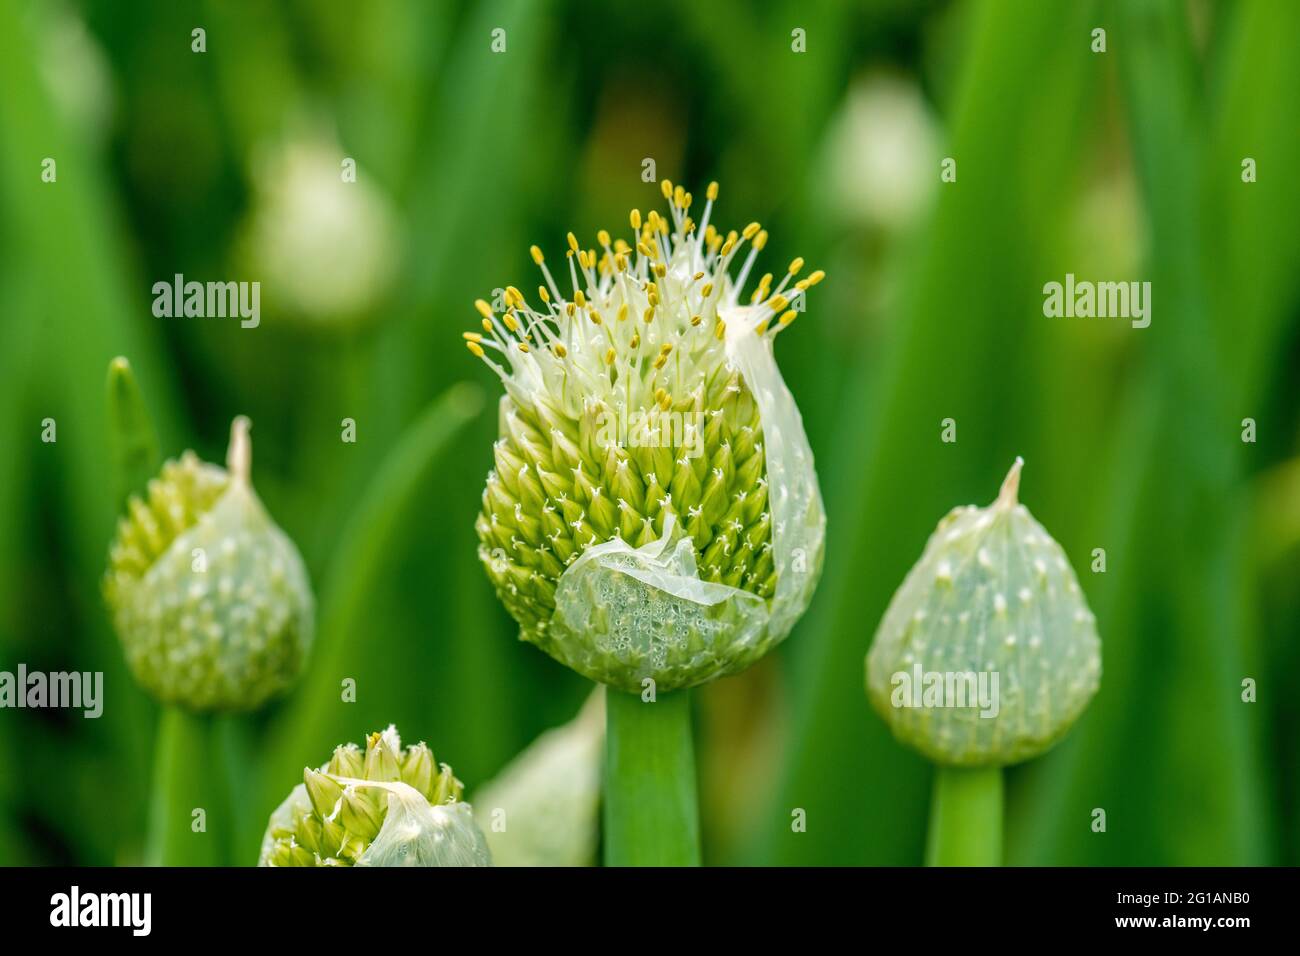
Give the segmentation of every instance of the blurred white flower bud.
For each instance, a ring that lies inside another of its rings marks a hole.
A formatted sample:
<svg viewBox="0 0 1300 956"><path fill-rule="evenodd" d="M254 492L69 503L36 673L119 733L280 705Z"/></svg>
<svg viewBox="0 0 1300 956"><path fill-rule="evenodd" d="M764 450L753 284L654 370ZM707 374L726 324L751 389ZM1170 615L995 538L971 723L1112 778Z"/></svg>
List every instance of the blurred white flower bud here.
<svg viewBox="0 0 1300 956"><path fill-rule="evenodd" d="M496 866L594 866L598 841L601 770L605 738L604 687L598 686L572 721L542 734L475 795L475 818L486 837Z"/></svg>
<svg viewBox="0 0 1300 956"><path fill-rule="evenodd" d="M332 139L319 133L288 138L281 143L258 151L253 163L252 175L256 196L241 249L247 269L265 284L271 306L310 321L332 323L356 319L376 304L392 277L398 248L394 213L387 198L362 169L356 171L355 180L345 179L345 155Z"/></svg>

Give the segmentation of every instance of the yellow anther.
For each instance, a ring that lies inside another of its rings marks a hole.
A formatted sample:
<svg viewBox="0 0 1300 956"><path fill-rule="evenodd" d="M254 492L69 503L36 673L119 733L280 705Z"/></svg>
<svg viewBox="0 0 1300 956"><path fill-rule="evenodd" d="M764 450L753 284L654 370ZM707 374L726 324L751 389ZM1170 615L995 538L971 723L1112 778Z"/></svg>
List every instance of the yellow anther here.
<svg viewBox="0 0 1300 956"><path fill-rule="evenodd" d="M788 273L793 276L798 274L802 269L806 261L801 257L796 257L790 264L788 268Z"/></svg>
<svg viewBox="0 0 1300 956"><path fill-rule="evenodd" d="M666 265L662 263L657 263L654 268L654 272L657 277L662 278L666 275Z"/></svg>
<svg viewBox="0 0 1300 956"><path fill-rule="evenodd" d="M661 347L661 354L668 355L673 349L672 343L664 343Z"/></svg>
<svg viewBox="0 0 1300 956"><path fill-rule="evenodd" d="M630 341L630 346L633 350L639 348L640 342L640 338L639 333L635 333Z"/></svg>
<svg viewBox="0 0 1300 956"><path fill-rule="evenodd" d="M689 191L684 194L684 208L689 208L693 201L693 196Z"/></svg>
<svg viewBox="0 0 1300 956"><path fill-rule="evenodd" d="M655 258L652 249L643 241L639 241L636 247L638 252L643 256L647 258Z"/></svg>
<svg viewBox="0 0 1300 956"><path fill-rule="evenodd" d="M485 332L490 333L493 331L493 326L492 322L488 319L485 318L480 321Z"/></svg>
<svg viewBox="0 0 1300 956"><path fill-rule="evenodd" d="M578 308L583 308L586 304L586 299L583 292L580 290L575 290L574 301Z"/></svg>
<svg viewBox="0 0 1300 956"><path fill-rule="evenodd" d="M479 313L485 318L491 319L493 313L491 308L485 300L481 299L477 299L474 304Z"/></svg>
<svg viewBox="0 0 1300 956"><path fill-rule="evenodd" d="M704 277L705 273L701 271L694 274L692 281L698 281Z"/></svg>
<svg viewBox="0 0 1300 956"><path fill-rule="evenodd" d="M697 314L691 317L690 322L692 326L698 327L702 321L702 317Z"/></svg>
<svg viewBox="0 0 1300 956"><path fill-rule="evenodd" d="M575 315L576 311L575 303L571 302L568 302L565 307L566 315L571 318Z"/></svg>
<svg viewBox="0 0 1300 956"><path fill-rule="evenodd" d="M742 233L744 240L751 240L759 231L761 227L758 222L750 222L744 229Z"/></svg>
<svg viewBox="0 0 1300 956"><path fill-rule="evenodd" d="M610 234L605 229L600 229L597 234L598 244L604 247L609 245L611 241Z"/></svg>
<svg viewBox="0 0 1300 956"><path fill-rule="evenodd" d="M553 352L557 357L562 359L567 356L567 348L561 343L556 342L553 347Z"/></svg>
<svg viewBox="0 0 1300 956"><path fill-rule="evenodd" d="M767 304L774 313L780 312L788 307L790 301L783 295L778 295L769 300Z"/></svg>
<svg viewBox="0 0 1300 956"><path fill-rule="evenodd" d="M672 396L665 392L659 402L659 407L664 411L668 411L672 405Z"/></svg>
<svg viewBox="0 0 1300 956"><path fill-rule="evenodd" d="M593 309L589 309L589 315L592 322L597 325L602 325L602 318L597 310Z"/></svg>
<svg viewBox="0 0 1300 956"><path fill-rule="evenodd" d="M803 291L807 289L811 284L809 277L796 282L794 287L796 290Z"/></svg>
<svg viewBox="0 0 1300 956"><path fill-rule="evenodd" d="M715 334L716 338L720 341L724 340L726 329L725 322L719 319L716 327Z"/></svg>
<svg viewBox="0 0 1300 956"><path fill-rule="evenodd" d="M551 302L548 290L544 286L539 286L537 291L542 302L547 303Z"/></svg>
<svg viewBox="0 0 1300 956"><path fill-rule="evenodd" d="M707 199L713 201L717 199L719 187L718 182L714 181L709 183L706 192Z"/></svg>
<svg viewBox="0 0 1300 956"><path fill-rule="evenodd" d="M571 251L575 253L578 252L580 247L577 238L573 232L569 232L567 235L567 240Z"/></svg>
<svg viewBox="0 0 1300 956"><path fill-rule="evenodd" d="M626 302L620 304L617 314L617 321L621 322L627 320L629 308L628 305Z"/></svg>
<svg viewBox="0 0 1300 956"><path fill-rule="evenodd" d="M642 223L641 216L639 210L635 208L631 210L629 218L631 226L633 230L640 230Z"/></svg>
<svg viewBox="0 0 1300 956"><path fill-rule="evenodd" d="M650 324L653 321L655 310L653 303L643 312L643 320L646 324Z"/></svg>
<svg viewBox="0 0 1300 956"><path fill-rule="evenodd" d="M462 333L464 339L474 342L481 342L482 338L481 333L467 331Z"/></svg>
<svg viewBox="0 0 1300 956"><path fill-rule="evenodd" d="M611 367L614 363L617 355L615 347L610 346L605 353L605 363Z"/></svg>
<svg viewBox="0 0 1300 956"><path fill-rule="evenodd" d="M735 240L729 237L722 247L721 254L724 256L729 255L735 244Z"/></svg>
<svg viewBox="0 0 1300 956"><path fill-rule="evenodd" d="M685 208L685 190L679 185L674 188L672 197L674 205L680 208Z"/></svg>
<svg viewBox="0 0 1300 956"><path fill-rule="evenodd" d="M544 260L543 253L539 246L534 244L530 248L530 252L535 264L539 266L543 264Z"/></svg>
<svg viewBox="0 0 1300 956"><path fill-rule="evenodd" d="M780 316L779 323L782 327L789 325L796 317L798 313L794 310L788 310Z"/></svg>
<svg viewBox="0 0 1300 956"><path fill-rule="evenodd" d="M673 194L673 184L667 179L661 180L661 191L665 199L670 199Z"/></svg>
<svg viewBox="0 0 1300 956"><path fill-rule="evenodd" d="M530 352L530 347L527 342L522 341L518 343L518 348L521 352L526 353Z"/></svg>
<svg viewBox="0 0 1300 956"><path fill-rule="evenodd" d="M654 292L650 292L647 297L649 304L653 307L658 305L660 301L658 295Z"/></svg>
<svg viewBox="0 0 1300 956"><path fill-rule="evenodd" d="M758 234L755 237L753 243L753 247L757 250L761 251L766 245L768 238L768 234L766 230L760 230Z"/></svg>
<svg viewBox="0 0 1300 956"><path fill-rule="evenodd" d="M519 324L517 320L513 314L509 312L503 314L503 321L508 330L512 332L517 331Z"/></svg>
<svg viewBox="0 0 1300 956"><path fill-rule="evenodd" d="M591 267L591 261L586 251L580 249L577 254L580 269L586 270Z"/></svg>
<svg viewBox="0 0 1300 956"><path fill-rule="evenodd" d="M696 225L693 219L688 216L683 220L683 233L688 234L695 232Z"/></svg>
<svg viewBox="0 0 1300 956"><path fill-rule="evenodd" d="M627 259L623 252L615 255L615 264L617 269L621 272L626 271L627 267Z"/></svg>
<svg viewBox="0 0 1300 956"><path fill-rule="evenodd" d="M816 270L808 276L807 280L809 287L814 286L821 282L824 278L825 274L823 270Z"/></svg>
<svg viewBox="0 0 1300 956"><path fill-rule="evenodd" d="M663 368L667 360L667 354L661 354L653 361L653 367L657 370Z"/></svg>
<svg viewBox="0 0 1300 956"><path fill-rule="evenodd" d="M712 283L706 283L701 290L701 294L704 299L708 299L710 297L714 287Z"/></svg>
<svg viewBox="0 0 1300 956"><path fill-rule="evenodd" d="M470 352L476 356L476 357L483 358L485 354L483 348L476 341L467 341L466 345Z"/></svg>
<svg viewBox="0 0 1300 956"><path fill-rule="evenodd" d="M768 325L766 320L757 325L755 330L757 335L762 335L767 331Z"/></svg>

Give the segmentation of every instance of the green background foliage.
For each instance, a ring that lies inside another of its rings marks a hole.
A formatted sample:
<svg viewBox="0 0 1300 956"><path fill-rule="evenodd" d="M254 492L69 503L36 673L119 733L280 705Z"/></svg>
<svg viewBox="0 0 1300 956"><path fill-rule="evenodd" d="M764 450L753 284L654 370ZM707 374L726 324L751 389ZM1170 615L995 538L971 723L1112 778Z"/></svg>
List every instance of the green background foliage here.
<svg viewBox="0 0 1300 956"><path fill-rule="evenodd" d="M868 710L861 661L885 606L939 518L956 504L989 502L1015 454L1026 458L1021 498L1068 552L1099 622L1105 675L1094 704L1060 747L1008 774L1007 862L1018 864L1300 864L1300 587L1300 288L1299 4L1277 2L684 2L609 5L565 0L102 2L0 2L0 670L103 670L104 717L52 710L0 710L0 863L133 864L145 858L157 707L131 682L98 592L116 507L104 380L110 358L128 356L168 457L188 447L219 463L233 415L254 420L253 481L272 515L302 549L318 595L318 643L296 691L260 715L216 719L202 746L230 769L230 793L211 795L210 828L226 862L252 863L268 812L331 747L394 721L408 740L426 739L473 792L541 731L569 719L587 692L583 682L517 638L478 566L473 525L495 431L496 380L460 346L476 297L536 283L529 243L558 258L565 232L625 231L627 209L659 204L642 164L696 192L720 180L719 226L764 222L769 270L800 254L829 274L777 351L817 456L830 524L825 576L810 613L775 655L695 695L706 863L913 864L921 861L931 771ZM1085 280L1152 281L1152 323L1044 317L1041 288L1070 272ZM151 286L176 274L201 280L263 281L262 322L153 316ZM283 233L258 231L309 209L335 209L344 190L362 190L364 203ZM291 155L318 156L329 177L264 172ZM343 156L355 158L360 183L339 181ZM313 288L356 292L322 307ZM957 160L957 182L940 183L941 158ZM343 677L357 681L356 703L339 700ZM956 419L958 441L940 442L943 418ZM1242 158L1257 161L1258 182L1242 183ZM42 419L56 419L57 443L41 442ZM206 29L206 53L191 52L192 28ZM57 160L57 183L41 181L43 158ZM356 444L340 441L342 419L356 420ZM1107 550L1106 573L1091 572L1093 548ZM1240 440L1245 417L1257 420L1258 442ZM1258 702L1241 702L1243 678L1257 682ZM1107 833L1091 831L1094 807L1107 811Z"/></svg>

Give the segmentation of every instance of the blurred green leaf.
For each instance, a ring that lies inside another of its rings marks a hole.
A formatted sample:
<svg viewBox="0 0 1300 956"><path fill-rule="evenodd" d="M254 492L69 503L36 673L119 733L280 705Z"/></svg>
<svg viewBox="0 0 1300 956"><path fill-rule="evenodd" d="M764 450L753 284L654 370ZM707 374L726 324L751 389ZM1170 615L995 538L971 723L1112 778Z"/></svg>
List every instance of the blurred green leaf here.
<svg viewBox="0 0 1300 956"><path fill-rule="evenodd" d="M107 398L118 513L123 510L130 495L143 493L149 480L158 474L162 463L152 421L129 363L123 356L110 361L107 379Z"/></svg>

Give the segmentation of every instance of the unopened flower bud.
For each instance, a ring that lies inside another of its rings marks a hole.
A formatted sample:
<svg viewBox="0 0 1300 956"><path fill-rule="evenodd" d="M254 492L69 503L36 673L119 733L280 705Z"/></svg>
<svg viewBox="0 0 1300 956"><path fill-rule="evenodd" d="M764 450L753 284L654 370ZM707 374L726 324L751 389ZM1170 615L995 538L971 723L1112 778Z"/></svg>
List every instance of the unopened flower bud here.
<svg viewBox="0 0 1300 956"><path fill-rule="evenodd" d="M872 703L898 738L939 764L957 766L1001 766L1033 758L1057 742L1080 715L1100 685L1101 661L1096 622L1063 551L1017 499L1021 461L1017 459L996 501L986 509L971 506L954 509L938 525L922 555L892 599L867 656L867 689Z"/></svg>
<svg viewBox="0 0 1300 956"><path fill-rule="evenodd" d="M295 545L270 519L249 482L250 449L245 418L234 422L227 470L201 462L191 451L164 465L160 476L149 483L146 496L131 498L112 545L104 585L105 596L133 674L160 701L198 711L255 709L284 690L298 677L313 636L313 599L305 567Z"/></svg>
<svg viewBox="0 0 1300 956"><path fill-rule="evenodd" d="M487 843L474 821L471 806L461 801L462 786L446 766L435 776L433 755L423 743L404 751L395 726L368 736L365 756L352 744L337 748L329 763L319 770L305 769L304 779L272 815L261 847L260 866L479 866L492 864ZM339 771L354 770L356 775Z"/></svg>
<svg viewBox="0 0 1300 956"><path fill-rule="evenodd" d="M326 769L328 773L336 777L364 777L364 757L360 749L354 743L348 743L336 748Z"/></svg>

